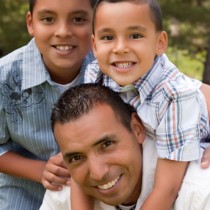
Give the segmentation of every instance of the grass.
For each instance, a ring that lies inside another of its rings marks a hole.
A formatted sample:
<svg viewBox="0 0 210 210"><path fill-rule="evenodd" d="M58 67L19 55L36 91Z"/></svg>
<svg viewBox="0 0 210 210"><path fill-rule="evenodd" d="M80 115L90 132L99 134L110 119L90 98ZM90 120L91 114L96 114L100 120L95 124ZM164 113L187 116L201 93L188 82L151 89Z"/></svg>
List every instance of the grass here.
<svg viewBox="0 0 210 210"><path fill-rule="evenodd" d="M203 73L204 67L205 55L201 53L200 54L198 53L194 55L189 55L189 53L187 53L187 51L177 49L169 47L167 51L167 54L170 59L179 69L182 72L190 77L200 80L202 80Z"/></svg>

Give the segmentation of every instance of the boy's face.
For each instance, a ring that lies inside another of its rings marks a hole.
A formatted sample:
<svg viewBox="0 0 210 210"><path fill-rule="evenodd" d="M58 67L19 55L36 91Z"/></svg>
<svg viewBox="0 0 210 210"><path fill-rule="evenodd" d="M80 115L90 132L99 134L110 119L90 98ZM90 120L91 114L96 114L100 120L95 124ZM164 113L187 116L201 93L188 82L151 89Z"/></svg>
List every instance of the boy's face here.
<svg viewBox="0 0 210 210"><path fill-rule="evenodd" d="M135 4L130 2L110 3L104 2L98 7L95 20L95 34L93 37L93 46L95 55L99 61L100 69L114 80L120 85L124 86L130 84L138 79L148 72L152 66L156 55L160 55L165 51L167 44L167 36L165 32L156 32L155 25L151 18L149 8L147 4Z"/></svg>
<svg viewBox="0 0 210 210"><path fill-rule="evenodd" d="M132 115L131 124L132 131L129 131L122 123L111 108L107 104L95 106L90 112L71 122L63 124L57 123L54 127L54 134L65 160L67 166L71 175L84 191L95 198L111 205L115 205L123 203L128 203L135 202L139 196L141 188L141 167L142 155L140 147L144 140L145 135L144 130L136 115Z"/></svg>
<svg viewBox="0 0 210 210"><path fill-rule="evenodd" d="M69 82L77 76L83 60L86 54L90 51L91 47L91 31L92 9L91 5L89 0L37 0L32 15L29 12L27 15L27 22L28 30L31 35L35 37L36 43L43 57L45 64L53 79L57 82L64 83ZM62 77L67 79L67 81L62 80Z"/></svg>

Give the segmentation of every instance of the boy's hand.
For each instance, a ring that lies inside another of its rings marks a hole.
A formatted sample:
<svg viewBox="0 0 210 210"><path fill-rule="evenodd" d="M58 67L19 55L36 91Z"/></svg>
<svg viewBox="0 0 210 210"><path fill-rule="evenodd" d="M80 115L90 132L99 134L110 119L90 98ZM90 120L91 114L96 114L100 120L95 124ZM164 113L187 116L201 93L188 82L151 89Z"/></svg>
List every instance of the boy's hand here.
<svg viewBox="0 0 210 210"><path fill-rule="evenodd" d="M208 147L204 150L203 155L201 161L201 168L203 168L204 169L209 167L210 163L210 146Z"/></svg>
<svg viewBox="0 0 210 210"><path fill-rule="evenodd" d="M56 155L51 157L46 164L45 168L43 172L42 179L42 183L45 188L51 190L55 191L62 190L62 186L65 185L70 185L70 176L69 172L65 166L63 158L60 152Z"/></svg>

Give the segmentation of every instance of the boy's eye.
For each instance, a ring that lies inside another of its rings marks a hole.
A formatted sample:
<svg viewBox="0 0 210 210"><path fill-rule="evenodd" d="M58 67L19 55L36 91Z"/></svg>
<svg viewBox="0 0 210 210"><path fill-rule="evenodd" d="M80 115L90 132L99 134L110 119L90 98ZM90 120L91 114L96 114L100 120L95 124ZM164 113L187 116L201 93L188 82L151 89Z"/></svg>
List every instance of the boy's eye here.
<svg viewBox="0 0 210 210"><path fill-rule="evenodd" d="M73 22L77 23L81 23L85 22L85 19L81 17L75 17L73 20Z"/></svg>
<svg viewBox="0 0 210 210"><path fill-rule="evenodd" d="M113 36L109 35L105 35L107 36L104 36L100 39L103 40L108 40L108 41L113 39Z"/></svg>
<svg viewBox="0 0 210 210"><path fill-rule="evenodd" d="M137 34L132 34L130 37L133 39L137 39L142 38L142 35L140 34L135 33Z"/></svg>
<svg viewBox="0 0 210 210"><path fill-rule="evenodd" d="M41 21L47 22L45 23L50 23L54 22L54 18L52 17L45 17L41 19L43 20Z"/></svg>

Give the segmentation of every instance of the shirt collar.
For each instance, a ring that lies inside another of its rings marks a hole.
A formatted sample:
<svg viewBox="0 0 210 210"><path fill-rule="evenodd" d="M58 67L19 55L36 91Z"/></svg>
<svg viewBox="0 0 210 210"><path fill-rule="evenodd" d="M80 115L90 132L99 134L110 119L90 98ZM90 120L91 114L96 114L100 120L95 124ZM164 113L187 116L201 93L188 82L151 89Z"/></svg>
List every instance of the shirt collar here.
<svg viewBox="0 0 210 210"><path fill-rule="evenodd" d="M107 86L111 87L114 91L123 93L131 90L134 89L138 90L140 97L141 103L150 95L152 91L160 82L162 78L163 72L163 63L165 59L166 55L161 55L163 56L157 56L151 69L142 77L138 80L136 81L132 84L122 87L120 86L114 81L106 75L103 75L103 82L105 86ZM99 81L102 75L99 71L97 78L98 78Z"/></svg>
<svg viewBox="0 0 210 210"><path fill-rule="evenodd" d="M24 52L23 53L23 72L22 89L24 90L41 84L47 81L52 85L52 81L51 80L50 75L44 64L42 57L35 43L35 39L32 39L26 47ZM84 75L87 64L94 60L94 57L92 51L88 53L88 54L85 58L81 67L79 75L76 81L75 80L75 85L82 83L84 80Z"/></svg>
<svg viewBox="0 0 210 210"><path fill-rule="evenodd" d="M24 90L38 85L44 82L50 78L50 76L43 62L42 56L41 55L35 43L34 37L28 44L25 49L23 53L23 70L22 89Z"/></svg>

